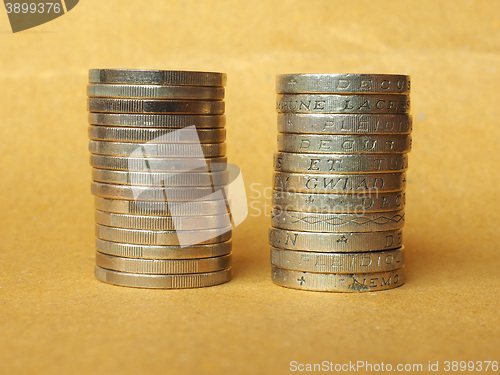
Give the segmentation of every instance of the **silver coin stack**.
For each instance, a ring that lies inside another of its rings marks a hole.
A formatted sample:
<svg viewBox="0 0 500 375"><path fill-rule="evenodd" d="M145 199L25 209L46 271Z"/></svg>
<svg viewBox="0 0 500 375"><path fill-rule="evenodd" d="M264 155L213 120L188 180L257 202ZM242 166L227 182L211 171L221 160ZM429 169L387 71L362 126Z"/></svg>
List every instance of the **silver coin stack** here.
<svg viewBox="0 0 500 375"><path fill-rule="evenodd" d="M89 72L88 98L89 118L89 131L92 173L92 192L95 196L96 220L96 261L95 276L101 281L124 286L150 288L186 288L210 286L229 281L231 274L231 224L225 200L217 193L227 182L224 101L225 74L208 72L105 69L94 69Z"/></svg>
<svg viewBox="0 0 500 375"><path fill-rule="evenodd" d="M287 287L306 290L338 292L361 292L383 290L398 287L404 283L404 249L402 245L402 229L404 222L406 172L408 164L407 154L411 147L411 117L409 113L410 78L404 75L362 74L287 74L277 76L278 150L274 157L275 164L272 221L269 238L271 249L272 276L274 283Z"/></svg>

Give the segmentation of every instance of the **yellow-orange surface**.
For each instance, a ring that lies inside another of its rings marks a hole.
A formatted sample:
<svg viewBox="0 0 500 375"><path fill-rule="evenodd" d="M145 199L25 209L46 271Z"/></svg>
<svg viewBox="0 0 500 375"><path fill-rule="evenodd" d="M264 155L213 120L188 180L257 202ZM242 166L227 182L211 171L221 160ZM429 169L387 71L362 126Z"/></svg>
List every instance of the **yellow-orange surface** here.
<svg viewBox="0 0 500 375"><path fill-rule="evenodd" d="M194 1L84 0L66 15L36 28L12 35L6 14L0 6L0 148L1 152L0 295L0 374L288 374L291 360L301 363L364 361L375 363L424 363L449 360L500 360L499 142L500 2L494 1L453 0L379 1ZM86 84L89 67L147 68L220 71L228 73L226 97L229 160L242 168L250 205L249 218L234 231L234 278L223 286L192 290L142 290L107 285L94 279L93 209L87 146ZM278 287L271 283L267 233L270 222L268 204L276 130L275 99L275 74L301 72L404 73L412 76L413 149L410 159L404 243L407 249L407 284L392 291L362 294L336 294L305 292Z"/></svg>

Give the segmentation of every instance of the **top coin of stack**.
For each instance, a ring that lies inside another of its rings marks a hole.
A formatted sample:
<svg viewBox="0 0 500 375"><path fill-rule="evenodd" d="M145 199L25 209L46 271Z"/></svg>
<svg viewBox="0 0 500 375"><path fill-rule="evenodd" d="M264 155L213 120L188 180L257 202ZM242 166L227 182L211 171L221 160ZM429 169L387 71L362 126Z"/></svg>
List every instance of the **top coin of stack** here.
<svg viewBox="0 0 500 375"><path fill-rule="evenodd" d="M183 288L207 286L223 283L230 279L231 253L231 225L225 200L214 194L214 190L220 189L227 183L224 102L225 73L208 72L108 69L94 69L89 71L88 102L90 127L89 131L92 172L92 191L95 196L96 216L96 276L99 280L119 285L152 288Z"/></svg>
<svg viewBox="0 0 500 375"><path fill-rule="evenodd" d="M273 279L276 284L288 287L309 290L346 292L383 290L399 286L404 282L404 254L401 231L404 221L406 170L408 165L407 154L411 147L411 118L409 108L410 78L404 75L362 74L287 74L277 76L278 150L274 158L275 164L272 227L270 231L271 259L273 266Z"/></svg>

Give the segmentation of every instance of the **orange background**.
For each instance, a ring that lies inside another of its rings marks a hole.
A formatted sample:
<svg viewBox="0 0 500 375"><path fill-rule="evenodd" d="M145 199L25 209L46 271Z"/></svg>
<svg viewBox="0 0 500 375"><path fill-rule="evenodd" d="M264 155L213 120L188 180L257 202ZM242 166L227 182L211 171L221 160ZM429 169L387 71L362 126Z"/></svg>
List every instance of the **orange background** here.
<svg viewBox="0 0 500 375"><path fill-rule="evenodd" d="M0 330L0 372L48 374L224 374L287 374L290 361L307 362L358 360L391 363L424 363L449 360L500 360L499 278L499 161L500 3L496 1L449 0L383 1L194 1L84 0L65 16L42 26L12 35L6 13L0 12L1 153ZM227 73L228 158L242 169L251 206L249 218L234 231L234 278L230 283L216 287L192 290L145 290L117 287L98 282L94 277L93 213L87 145L86 81L90 67L147 68L222 71ZM276 128L274 81L276 74L296 72L361 72L410 74L412 78L413 149L410 160L404 245L407 249L407 283L397 290L363 294L333 294L296 291L275 286L271 282L267 234L270 218L254 209L270 201L256 196L270 189Z"/></svg>

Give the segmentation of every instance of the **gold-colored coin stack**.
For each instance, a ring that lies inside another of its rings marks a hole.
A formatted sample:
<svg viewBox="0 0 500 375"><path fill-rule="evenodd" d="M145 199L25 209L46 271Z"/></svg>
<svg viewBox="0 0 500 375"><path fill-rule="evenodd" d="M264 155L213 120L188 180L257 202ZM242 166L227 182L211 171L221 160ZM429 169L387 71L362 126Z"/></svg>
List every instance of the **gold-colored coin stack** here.
<svg viewBox="0 0 500 375"><path fill-rule="evenodd" d="M105 69L96 69L89 72L88 100L89 114L89 131L92 173L92 192L95 196L96 220L96 261L95 276L101 281L124 286L151 288L189 288L216 285L229 281L231 272L231 224L225 199L220 191L228 182L225 135L224 96L225 74L208 72Z"/></svg>
<svg viewBox="0 0 500 375"><path fill-rule="evenodd" d="M383 290L400 286L404 281L404 249L402 245L402 230L404 219L406 172L408 164L407 154L411 147L411 117L409 113L410 78L404 75L360 74L288 74L277 76L278 150L274 158L275 167L272 224L269 237L271 248L272 276L275 283L282 286L306 290L340 292L359 292Z"/></svg>

